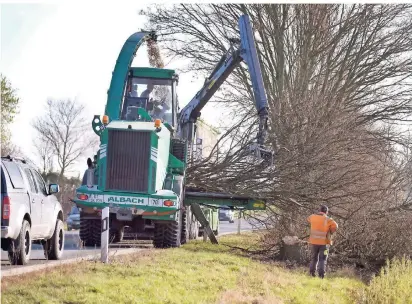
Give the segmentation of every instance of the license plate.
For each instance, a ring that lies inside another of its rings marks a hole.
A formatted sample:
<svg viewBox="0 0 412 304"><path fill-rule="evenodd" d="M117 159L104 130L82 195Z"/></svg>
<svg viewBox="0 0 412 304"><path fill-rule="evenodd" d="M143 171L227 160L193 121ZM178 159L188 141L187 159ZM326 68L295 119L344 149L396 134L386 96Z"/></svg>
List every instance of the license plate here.
<svg viewBox="0 0 412 304"><path fill-rule="evenodd" d="M103 195L91 194L90 193L88 200L89 202L98 203L103 203L104 200L102 199L104 198Z"/></svg>

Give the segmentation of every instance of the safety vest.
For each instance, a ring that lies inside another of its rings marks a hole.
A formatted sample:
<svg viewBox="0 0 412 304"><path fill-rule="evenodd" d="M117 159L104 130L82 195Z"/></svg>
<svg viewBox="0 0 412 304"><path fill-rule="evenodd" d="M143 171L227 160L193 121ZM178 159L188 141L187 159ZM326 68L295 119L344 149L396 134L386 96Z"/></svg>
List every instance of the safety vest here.
<svg viewBox="0 0 412 304"><path fill-rule="evenodd" d="M335 232L337 228L337 224L334 220L323 213L317 213L319 214L314 214L308 217L308 221L311 225L309 243L317 245L326 245L332 243L330 238L331 232Z"/></svg>

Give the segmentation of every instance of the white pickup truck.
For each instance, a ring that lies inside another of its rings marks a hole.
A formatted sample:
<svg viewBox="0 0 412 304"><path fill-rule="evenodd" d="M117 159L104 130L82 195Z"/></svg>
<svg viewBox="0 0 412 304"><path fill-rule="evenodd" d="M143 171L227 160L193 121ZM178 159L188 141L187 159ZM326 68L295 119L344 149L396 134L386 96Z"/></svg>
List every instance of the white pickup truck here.
<svg viewBox="0 0 412 304"><path fill-rule="evenodd" d="M62 257L64 246L63 214L61 205L55 196L53 195L59 191L59 186L55 184L46 185L41 175L31 166L24 160L10 157L1 157L1 248L8 252L10 263L14 265L22 265L27 264L30 258L31 248L32 243L38 243L43 245L45 255L47 259L52 259L56 260Z"/></svg>

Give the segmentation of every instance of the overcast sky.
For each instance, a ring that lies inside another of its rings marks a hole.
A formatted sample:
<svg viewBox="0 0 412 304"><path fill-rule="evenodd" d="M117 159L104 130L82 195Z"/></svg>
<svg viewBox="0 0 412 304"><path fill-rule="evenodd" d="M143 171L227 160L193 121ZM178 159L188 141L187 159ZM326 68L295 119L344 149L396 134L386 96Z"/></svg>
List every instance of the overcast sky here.
<svg viewBox="0 0 412 304"><path fill-rule="evenodd" d="M117 2L100 4L87 3L35 4L1 4L1 71L11 82L21 100L20 111L12 127L12 140L31 158L37 161L32 143L35 133L30 124L33 117L41 115L44 110L45 103L48 98L76 98L86 105L87 114L91 121L94 114L103 114L112 72L119 52L126 39L133 33L142 30L146 19L137 13L147 5L135 1L135 4ZM178 92L180 105L184 106L202 86L204 79L198 79L193 82L193 74L180 74ZM132 66L149 66L145 48L141 47ZM218 117L212 114L214 108L210 105L202 111L202 116L208 123L217 124ZM173 60L166 68L178 69L182 64ZM82 171L85 166L83 161L75 168Z"/></svg>

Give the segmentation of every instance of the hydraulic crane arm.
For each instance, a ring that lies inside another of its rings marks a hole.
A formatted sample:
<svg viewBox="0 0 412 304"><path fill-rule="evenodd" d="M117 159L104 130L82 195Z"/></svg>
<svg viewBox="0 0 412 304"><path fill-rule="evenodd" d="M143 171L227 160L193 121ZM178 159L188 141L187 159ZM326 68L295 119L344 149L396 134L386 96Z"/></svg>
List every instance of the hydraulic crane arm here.
<svg viewBox="0 0 412 304"><path fill-rule="evenodd" d="M192 140L192 126L200 116L200 112L206 104L227 78L234 69L244 60L247 64L251 79L255 105L260 119L259 126L259 132L257 138L257 142L259 146L263 145L266 135L268 115L268 109L267 100L263 83L263 79L252 30L248 15L242 15L239 20L240 36L240 41L231 40L232 44L227 53L223 56L214 69L211 74L206 80L204 86L200 89L196 95L181 111L179 124L180 136L186 139Z"/></svg>

